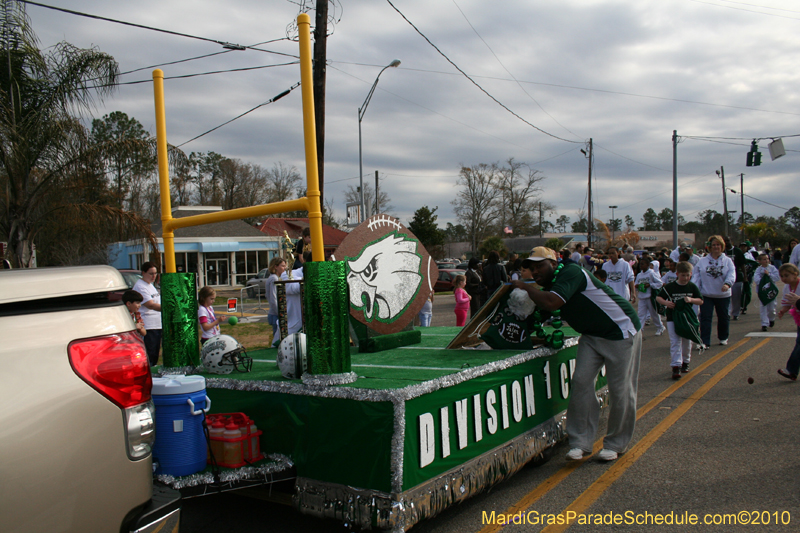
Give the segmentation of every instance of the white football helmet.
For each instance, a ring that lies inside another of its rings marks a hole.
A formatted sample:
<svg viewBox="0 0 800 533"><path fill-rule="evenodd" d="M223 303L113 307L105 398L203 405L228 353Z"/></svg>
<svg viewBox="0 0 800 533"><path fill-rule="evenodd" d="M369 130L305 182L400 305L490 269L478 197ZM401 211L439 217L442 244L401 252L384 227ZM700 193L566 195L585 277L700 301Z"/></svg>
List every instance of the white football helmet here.
<svg viewBox="0 0 800 533"><path fill-rule="evenodd" d="M306 334L298 332L290 335L283 339L280 344L277 357L277 363L282 375L288 379L299 379L308 368L306 341Z"/></svg>
<svg viewBox="0 0 800 533"><path fill-rule="evenodd" d="M250 372L252 365L252 359L247 355L243 346L236 341L233 337L226 335L218 335L207 340L203 346L201 352L201 360L204 366L209 373L221 374L229 374L234 371L241 372Z"/></svg>

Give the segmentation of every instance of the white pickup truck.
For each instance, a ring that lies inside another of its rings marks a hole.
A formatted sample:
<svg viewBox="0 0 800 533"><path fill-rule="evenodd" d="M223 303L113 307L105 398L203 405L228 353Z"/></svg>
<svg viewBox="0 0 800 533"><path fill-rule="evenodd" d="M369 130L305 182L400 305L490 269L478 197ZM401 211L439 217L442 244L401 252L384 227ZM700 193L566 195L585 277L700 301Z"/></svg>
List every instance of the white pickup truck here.
<svg viewBox="0 0 800 533"><path fill-rule="evenodd" d="M110 301L107 293L128 288L118 270L104 266L9 270L0 270L0 467L0 530L7 532L178 532L180 515L180 495L174 490L153 484L151 447L154 440L154 409L151 397L152 380L144 346L136 335L130 315L123 303Z"/></svg>

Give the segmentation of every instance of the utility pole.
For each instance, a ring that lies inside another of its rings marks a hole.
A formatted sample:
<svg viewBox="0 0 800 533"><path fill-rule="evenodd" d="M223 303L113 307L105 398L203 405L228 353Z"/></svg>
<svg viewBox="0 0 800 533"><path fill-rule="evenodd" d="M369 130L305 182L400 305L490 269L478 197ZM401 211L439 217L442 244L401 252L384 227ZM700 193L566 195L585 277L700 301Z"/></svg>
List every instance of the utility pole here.
<svg viewBox="0 0 800 533"><path fill-rule="evenodd" d="M593 220L592 215L592 166L593 144L593 139L590 137L589 144L589 150L588 157L589 161L588 170L588 214L587 237L587 243L591 248L592 236L592 230L593 226L592 221Z"/></svg>
<svg viewBox="0 0 800 533"><path fill-rule="evenodd" d="M612 216L611 220L612 228L612 241L616 240L615 239L615 230L616 224L615 226L614 210L618 208L618 206L614 205L613 206L609 206L609 207L612 211Z"/></svg>
<svg viewBox="0 0 800 533"><path fill-rule="evenodd" d="M543 226L542 228L543 221L543 217L542 204L540 200L539 205L539 218L540 238L544 237L543 236Z"/></svg>
<svg viewBox="0 0 800 533"><path fill-rule="evenodd" d="M721 166L719 171L716 173L721 177L722 183L723 200L724 218L724 236L729 236L728 231L729 231L728 224L727 192L725 185L724 171L724 167Z"/></svg>
<svg viewBox="0 0 800 533"><path fill-rule="evenodd" d="M375 186L376 190L375 195L375 210L374 215L380 214L379 213L379 174L377 169L375 172Z"/></svg>
<svg viewBox="0 0 800 533"><path fill-rule="evenodd" d="M745 214L744 207L744 203L743 180L743 172L740 175L740 185L741 207L741 216L740 220L741 224L741 242L745 242L745 232L744 227L745 223L744 212Z"/></svg>
<svg viewBox="0 0 800 533"><path fill-rule="evenodd" d="M677 147L678 141L677 130L673 130L673 134L672 138L673 144L673 245L676 249L678 245L678 239L677 235L678 231L677 182Z"/></svg>
<svg viewBox="0 0 800 533"><path fill-rule="evenodd" d="M320 197L320 206L324 206L324 152L325 130L325 104L326 82L326 47L328 20L328 0L316 0L315 15L312 80L314 100L318 174Z"/></svg>

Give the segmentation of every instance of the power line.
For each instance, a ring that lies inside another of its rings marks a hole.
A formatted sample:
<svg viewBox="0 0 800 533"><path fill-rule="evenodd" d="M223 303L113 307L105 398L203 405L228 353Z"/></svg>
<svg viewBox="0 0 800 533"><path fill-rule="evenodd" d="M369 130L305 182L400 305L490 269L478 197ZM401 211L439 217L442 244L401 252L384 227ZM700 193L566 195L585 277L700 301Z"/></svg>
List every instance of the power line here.
<svg viewBox="0 0 800 533"><path fill-rule="evenodd" d="M408 103L416 106L429 112L454 122L462 126L491 137L503 142L527 151L530 149L502 138L460 121L456 119L438 112L390 91L378 86L377 89L382 91ZM329 65L331 69L351 77L366 84L370 83L356 76L336 67ZM401 65L398 69L404 69Z"/></svg>
<svg viewBox="0 0 800 533"><path fill-rule="evenodd" d="M767 136L763 137L726 137L704 136L691 136L681 135L680 137L682 138L707 141L714 140L742 140L744 141L757 140L757 141L770 139L771 140L782 138L800 137L800 134L794 134L790 135Z"/></svg>
<svg viewBox="0 0 800 533"><path fill-rule="evenodd" d="M765 13L765 12L731 6L727 6L714 3L702 0L688 0L697 3L705 4L717 7L736 10L759 14L767 16L785 18L793 20L800 20L800 18L796 17L791 17L775 13ZM760 7L765 8L765 6L755 6ZM766 8L768 9L775 9L777 8ZM743 4L746 5L752 5L750 4Z"/></svg>
<svg viewBox="0 0 800 533"><path fill-rule="evenodd" d="M267 101L254 107L247 111L193 138L175 147L179 148L212 132L252 112L261 107L271 104L289 94L291 91L300 86L300 81L293 85L293 86Z"/></svg>
<svg viewBox="0 0 800 533"><path fill-rule="evenodd" d="M778 11L783 11L793 13L800 13L800 11L782 8L777 8L755 4L753 4L731 0L718 0L725 3L729 3L748 6L753 7Z"/></svg>
<svg viewBox="0 0 800 533"><path fill-rule="evenodd" d="M532 81L520 80L519 83L569 89L590 92L594 92L624 96L628 96L674 102L744 110L778 114L795 115L800 115L800 113L795 112L770 110L740 106L666 97L601 89ZM458 76L458 73L439 71L437 70L402 67L405 70L417 72L440 74L452 76ZM516 80L501 77L491 76L472 75L473 78L508 82ZM340 61L331 61L331 63L348 64L359 66L381 67L383 65L378 65Z"/></svg>
<svg viewBox="0 0 800 533"><path fill-rule="evenodd" d="M148 70L165 66L173 65L211 57L219 55L228 54L234 50L225 50L225 51L206 54L189 58L147 66L120 73L119 75L121 76L130 74L145 70ZM289 40L286 38L282 38L255 44L251 46L257 46L281 40Z"/></svg>
<svg viewBox="0 0 800 533"><path fill-rule="evenodd" d="M582 144L584 141L576 141L568 140L550 133L536 126L522 117L498 100L481 86L465 72L446 55L429 39L398 9L392 4L391 0L387 0L387 3L421 36L443 57L455 68L481 91L496 103L523 122L537 130L553 138L569 143Z"/></svg>
<svg viewBox="0 0 800 533"><path fill-rule="evenodd" d="M489 50L498 62L503 68L512 78L522 90L544 113L565 130L576 137L580 137L558 121L558 120L545 110L543 106L529 93L524 88L516 77L512 74L485 40L479 33L456 2L456 0L452 0L457 9L462 15L470 27L473 31Z"/></svg>
<svg viewBox="0 0 800 533"><path fill-rule="evenodd" d="M28 0L17 0L22 3L87 18L104 21L157 32L182 37L214 43L220 45L229 50L244 50L249 49L279 55L295 58L299 57L296 55L266 50L252 46L245 46L229 42L168 30L125 21L110 18L67 9L35 2Z"/></svg>
<svg viewBox="0 0 800 533"><path fill-rule="evenodd" d="M172 76L166 76L162 79L168 80L173 79L184 79L202 76L226 73L235 72L241 72L276 67L294 65L300 63L297 61L293 62L252 67L246 67L198 73ZM152 79L145 79L126 82L120 82L114 85L133 85L145 83L152 83ZM94 85L87 88L100 88L105 87L108 85Z"/></svg>

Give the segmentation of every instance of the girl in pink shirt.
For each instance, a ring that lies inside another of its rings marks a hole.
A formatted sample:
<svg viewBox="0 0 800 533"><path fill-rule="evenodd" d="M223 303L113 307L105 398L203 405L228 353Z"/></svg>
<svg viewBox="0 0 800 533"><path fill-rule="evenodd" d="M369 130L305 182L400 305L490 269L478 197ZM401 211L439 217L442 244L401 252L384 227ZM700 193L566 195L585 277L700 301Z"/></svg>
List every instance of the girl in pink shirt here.
<svg viewBox="0 0 800 533"><path fill-rule="evenodd" d="M457 275L454 279L454 284L455 290L454 292L456 304L455 306L456 322L457 327L463 327L465 324L467 315L470 308L470 304L471 296L465 291L466 279L465 275Z"/></svg>

